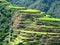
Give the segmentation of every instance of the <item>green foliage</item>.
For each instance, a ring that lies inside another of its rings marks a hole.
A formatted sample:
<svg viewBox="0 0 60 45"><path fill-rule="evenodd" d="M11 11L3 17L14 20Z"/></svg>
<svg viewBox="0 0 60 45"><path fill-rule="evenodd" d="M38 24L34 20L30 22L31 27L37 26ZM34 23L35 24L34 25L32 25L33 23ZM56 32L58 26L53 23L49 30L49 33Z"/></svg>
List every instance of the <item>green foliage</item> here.
<svg viewBox="0 0 60 45"><path fill-rule="evenodd" d="M13 16L11 16L12 14L12 10L11 9L7 9L6 6L8 6L8 2L6 1L0 1L1 2L0 5L0 45L7 45L4 41L6 36L9 35L11 22L11 17Z"/></svg>

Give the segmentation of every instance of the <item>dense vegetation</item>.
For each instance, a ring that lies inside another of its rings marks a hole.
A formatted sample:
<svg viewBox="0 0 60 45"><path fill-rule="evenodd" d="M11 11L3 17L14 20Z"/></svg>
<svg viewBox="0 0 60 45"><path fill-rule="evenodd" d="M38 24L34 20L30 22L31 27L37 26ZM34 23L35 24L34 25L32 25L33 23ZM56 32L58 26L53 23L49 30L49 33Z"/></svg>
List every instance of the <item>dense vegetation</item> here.
<svg viewBox="0 0 60 45"><path fill-rule="evenodd" d="M10 9L5 8L7 7L8 5L11 5L7 1L4 1L2 0L0 1L0 45L5 45L4 43L5 43L4 41L6 36L9 35L9 32L10 32L11 18L12 18L12 10ZM7 45L7 44L6 45Z"/></svg>
<svg viewBox="0 0 60 45"><path fill-rule="evenodd" d="M60 12L59 14L60 10L60 0L7 0L9 1L14 5L23 6L29 8L36 9L46 12L48 14L49 14L54 17L59 17L60 19ZM57 16L57 14L58 14L58 15Z"/></svg>
<svg viewBox="0 0 60 45"><path fill-rule="evenodd" d="M46 13L39 10L27 9L29 8L21 7L17 7L15 4L14 6L10 3L5 0L0 0L0 45L60 45L60 19L58 18L54 18L51 16L46 14Z"/></svg>

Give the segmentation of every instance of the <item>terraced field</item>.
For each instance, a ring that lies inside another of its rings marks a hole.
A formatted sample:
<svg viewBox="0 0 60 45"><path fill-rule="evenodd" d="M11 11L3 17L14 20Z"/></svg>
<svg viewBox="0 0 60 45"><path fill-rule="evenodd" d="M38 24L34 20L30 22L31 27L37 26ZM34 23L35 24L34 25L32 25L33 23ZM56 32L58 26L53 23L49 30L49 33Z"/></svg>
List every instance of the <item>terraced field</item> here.
<svg viewBox="0 0 60 45"><path fill-rule="evenodd" d="M19 7L11 5L9 5L7 4L9 3L5 4L9 6L6 7L6 8L14 10L14 11L12 15L11 23L10 27L12 27L9 29L13 28L12 29L11 31L10 29L7 35L5 34L6 35L4 40L2 40L8 44L6 45L56 45L60 45L60 19L56 18L53 18L49 15L48 15L45 13L38 10L26 9L28 8L23 7ZM5 45L7 44L3 43L3 45ZM5 3L5 2L4 1L4 3Z"/></svg>
<svg viewBox="0 0 60 45"><path fill-rule="evenodd" d="M19 32L17 34L13 34L11 38L10 45L22 45L20 44L27 45L32 45L30 44L35 45L40 44L38 45L45 44L46 45L47 41L49 42L51 40L51 43L53 39L54 41L54 38L59 40L56 40L59 41L56 43L60 43L59 42L60 39L59 39L60 37L59 33L55 33L47 32L40 32L32 31L22 30L18 30L15 32ZM44 42L45 39L46 42ZM58 35L58 36L57 37L57 35ZM55 44L55 41L54 42Z"/></svg>
<svg viewBox="0 0 60 45"><path fill-rule="evenodd" d="M53 45L51 43L54 43L55 44L55 43L59 45L60 42L60 32L59 32L60 31L60 19L57 18L51 18L52 17L46 16L46 14L44 12L36 11L36 10L32 10L30 9L30 10L29 9L19 10L16 13L13 13L16 14L14 16L17 15L17 17L21 16L20 19L18 20L19 23L18 23L18 25L16 29L14 29L13 37L16 36L16 38L13 41L11 41L11 45L12 45L13 42L13 45L17 44L16 45ZM16 20L17 18L15 19ZM13 24L16 22L13 23ZM19 12L21 12L19 13ZM54 39L54 38L56 38ZM55 39L57 39L55 40ZM18 15L17 14L18 14ZM16 26L15 26L16 27ZM17 42L16 41L17 41ZM57 41L57 42L56 42Z"/></svg>

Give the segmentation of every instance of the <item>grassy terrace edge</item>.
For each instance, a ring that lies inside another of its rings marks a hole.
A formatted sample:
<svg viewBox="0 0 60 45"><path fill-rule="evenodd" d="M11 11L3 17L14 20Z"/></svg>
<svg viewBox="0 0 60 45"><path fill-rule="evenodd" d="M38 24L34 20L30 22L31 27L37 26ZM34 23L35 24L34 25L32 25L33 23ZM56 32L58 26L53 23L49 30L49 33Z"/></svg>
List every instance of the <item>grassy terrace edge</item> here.
<svg viewBox="0 0 60 45"><path fill-rule="evenodd" d="M58 33L47 32L38 32L32 31L28 30L30 31L24 30L16 30L18 31L27 33L31 33L35 34L33 33L40 34L48 34L46 33L51 34L60 34Z"/></svg>
<svg viewBox="0 0 60 45"><path fill-rule="evenodd" d="M48 18L44 17L42 18L37 18L34 20L38 21L43 20L54 21L60 21L60 18L50 18L46 17Z"/></svg>

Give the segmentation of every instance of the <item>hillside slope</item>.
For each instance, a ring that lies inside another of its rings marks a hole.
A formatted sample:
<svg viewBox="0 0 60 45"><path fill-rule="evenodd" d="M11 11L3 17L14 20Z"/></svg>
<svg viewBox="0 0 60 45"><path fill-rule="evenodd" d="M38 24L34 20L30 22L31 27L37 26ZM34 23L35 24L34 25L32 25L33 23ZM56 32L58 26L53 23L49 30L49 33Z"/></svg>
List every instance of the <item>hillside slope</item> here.
<svg viewBox="0 0 60 45"><path fill-rule="evenodd" d="M41 10L37 10L29 9L24 7L20 7L14 6L5 0L0 0L0 45L51 45L49 44L54 45L60 45L60 19L58 18L53 18L49 15L48 15L44 12L39 11Z"/></svg>
<svg viewBox="0 0 60 45"><path fill-rule="evenodd" d="M59 14L60 10L60 0L7 0L9 1L14 5L23 6L29 8L36 9L46 12L46 13L51 15L51 16L60 18L60 12Z"/></svg>
<svg viewBox="0 0 60 45"><path fill-rule="evenodd" d="M56 44L60 45L58 44L60 44L60 34L59 36L60 32L60 19L58 18L52 18L48 15L43 12L39 11L40 10L36 10L25 8L14 8L16 9L14 13L13 14L12 19L13 23L12 28L13 26L13 31L12 35L14 35L10 38L12 38L10 42L11 45L41 45L39 44L44 45L42 44L47 45L51 44L52 45L56 43L54 42L57 41Z"/></svg>

